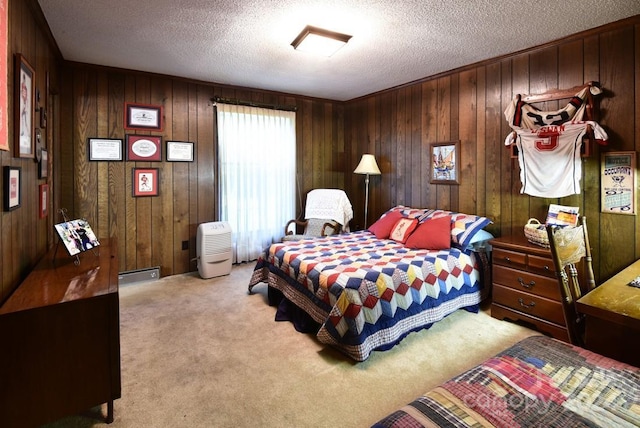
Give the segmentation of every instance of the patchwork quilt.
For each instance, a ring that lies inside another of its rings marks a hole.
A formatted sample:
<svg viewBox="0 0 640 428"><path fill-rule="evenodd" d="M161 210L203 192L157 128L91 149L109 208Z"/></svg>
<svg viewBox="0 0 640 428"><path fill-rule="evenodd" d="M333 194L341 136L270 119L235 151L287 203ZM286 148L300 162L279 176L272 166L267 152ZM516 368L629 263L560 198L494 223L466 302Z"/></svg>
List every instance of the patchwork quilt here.
<svg viewBox="0 0 640 428"><path fill-rule="evenodd" d="M518 343L494 357L437 387L374 424L373 428L412 428L442 426L453 427L621 427L640 427L640 369L616 361L577 347L543 336L532 336Z"/></svg>
<svg viewBox="0 0 640 428"><path fill-rule="evenodd" d="M317 336L322 343L331 345L358 361L366 360L373 350L385 350L391 348L410 332L430 327L436 321L461 308L476 312L483 296L479 260L475 253L457 248L436 251L409 249L391 239L378 239L368 230L305 240L272 244L258 260L249 285L249 292L258 283L263 282L280 291L285 297L312 317L320 326Z"/></svg>

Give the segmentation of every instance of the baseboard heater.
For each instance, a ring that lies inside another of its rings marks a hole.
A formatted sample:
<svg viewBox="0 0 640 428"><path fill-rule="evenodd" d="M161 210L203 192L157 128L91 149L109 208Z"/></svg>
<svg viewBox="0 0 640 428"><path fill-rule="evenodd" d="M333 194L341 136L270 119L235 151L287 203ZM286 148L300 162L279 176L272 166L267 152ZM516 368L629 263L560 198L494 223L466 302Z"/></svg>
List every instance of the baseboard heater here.
<svg viewBox="0 0 640 428"><path fill-rule="evenodd" d="M119 273L118 278L118 282L120 286L143 282L158 280L160 277L160 267L159 266L155 267L128 271Z"/></svg>

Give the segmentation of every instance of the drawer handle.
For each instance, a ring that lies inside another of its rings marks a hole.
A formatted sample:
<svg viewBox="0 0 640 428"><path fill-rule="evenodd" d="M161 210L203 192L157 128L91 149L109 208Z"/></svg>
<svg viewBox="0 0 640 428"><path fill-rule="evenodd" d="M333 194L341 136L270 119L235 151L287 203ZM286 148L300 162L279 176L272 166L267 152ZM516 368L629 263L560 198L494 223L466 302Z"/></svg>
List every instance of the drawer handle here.
<svg viewBox="0 0 640 428"><path fill-rule="evenodd" d="M534 285L535 287L535 281L531 280L527 285L521 277L518 277L518 281L521 286L527 289L529 289L533 288Z"/></svg>
<svg viewBox="0 0 640 428"><path fill-rule="evenodd" d="M506 256L504 257L504 261L505 261L509 263L510 263L511 259L510 261L510 257Z"/></svg>
<svg viewBox="0 0 640 428"><path fill-rule="evenodd" d="M528 309L531 309L535 307L535 302L532 301L528 304L526 304L522 298L519 298L518 301L521 307Z"/></svg>

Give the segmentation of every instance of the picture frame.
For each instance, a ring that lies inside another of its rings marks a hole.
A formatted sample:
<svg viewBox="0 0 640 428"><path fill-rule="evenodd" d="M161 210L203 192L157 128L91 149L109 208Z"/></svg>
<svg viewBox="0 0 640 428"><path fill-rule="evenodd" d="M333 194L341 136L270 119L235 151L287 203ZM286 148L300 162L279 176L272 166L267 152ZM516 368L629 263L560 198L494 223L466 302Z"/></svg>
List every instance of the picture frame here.
<svg viewBox="0 0 640 428"><path fill-rule="evenodd" d="M38 175L40 179L43 179L48 177L48 153L47 149L42 148L39 163Z"/></svg>
<svg viewBox="0 0 640 428"><path fill-rule="evenodd" d="M48 216L49 194L49 185L45 183L39 185L39 218L44 218Z"/></svg>
<svg viewBox="0 0 640 428"><path fill-rule="evenodd" d="M4 198L4 211L11 211L20 207L22 194L21 187L22 186L21 167L5 166L4 169Z"/></svg>
<svg viewBox="0 0 640 428"><path fill-rule="evenodd" d="M637 153L633 151L602 152L601 157L601 212L605 213L635 215L636 211L637 198L636 191L636 169Z"/></svg>
<svg viewBox="0 0 640 428"><path fill-rule="evenodd" d="M439 142L430 144L430 184L460 184L460 141L450 141L448 142Z"/></svg>
<svg viewBox="0 0 640 428"><path fill-rule="evenodd" d="M66 221L54 225L54 227L70 256L73 256L85 251L92 249L100 245L100 244L96 236L88 222L83 219L76 219L74 220Z"/></svg>
<svg viewBox="0 0 640 428"><path fill-rule="evenodd" d="M125 109L124 128L128 130L136 130L159 131L163 131L163 107L155 105L142 104L125 102Z"/></svg>
<svg viewBox="0 0 640 428"><path fill-rule="evenodd" d="M159 192L158 186L159 182L159 168L132 168L132 189L133 197L158 196Z"/></svg>
<svg viewBox="0 0 640 428"><path fill-rule="evenodd" d="M194 142L172 141L167 141L166 146L166 160L170 162L192 162L194 159Z"/></svg>
<svg viewBox="0 0 640 428"><path fill-rule="evenodd" d="M34 147L34 133L35 93L34 85L35 79L35 71L23 56L19 53L15 55L15 76L14 117L15 131L14 156L21 158L33 158L35 154Z"/></svg>
<svg viewBox="0 0 640 428"><path fill-rule="evenodd" d="M88 138L88 149L89 161L123 161L123 139L92 138Z"/></svg>
<svg viewBox="0 0 640 428"><path fill-rule="evenodd" d="M162 161L161 147L162 137L157 136L126 135L127 147L127 161Z"/></svg>

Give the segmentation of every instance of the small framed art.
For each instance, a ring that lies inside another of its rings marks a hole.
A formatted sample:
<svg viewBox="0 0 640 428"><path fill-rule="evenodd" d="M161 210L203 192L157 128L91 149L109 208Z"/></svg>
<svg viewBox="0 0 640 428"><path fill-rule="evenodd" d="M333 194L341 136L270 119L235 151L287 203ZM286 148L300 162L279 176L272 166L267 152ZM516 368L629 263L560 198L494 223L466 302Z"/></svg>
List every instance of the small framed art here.
<svg viewBox="0 0 640 428"><path fill-rule="evenodd" d="M190 142L172 141L167 141L166 154L166 160L176 162L190 162L194 160L194 143Z"/></svg>
<svg viewBox="0 0 640 428"><path fill-rule="evenodd" d="M4 169L4 211L11 211L21 206L21 167L5 166Z"/></svg>
<svg viewBox="0 0 640 428"><path fill-rule="evenodd" d="M163 127L163 111L162 106L130 103L125 103L124 129L135 130L162 131Z"/></svg>
<svg viewBox="0 0 640 428"><path fill-rule="evenodd" d="M149 196L158 196L158 180L159 168L132 168L132 179L133 195L134 197Z"/></svg>
<svg viewBox="0 0 640 428"><path fill-rule="evenodd" d="M35 111L34 104L35 99L34 90L35 74L34 70L27 61L21 54L16 54L15 75L15 107L14 112L15 128L15 157L33 158L35 153L34 150L34 115Z"/></svg>
<svg viewBox="0 0 640 428"><path fill-rule="evenodd" d="M123 139L118 139L88 138L89 149L88 152L90 161L123 161L123 153L122 149Z"/></svg>
<svg viewBox="0 0 640 428"><path fill-rule="evenodd" d="M430 184L460 184L460 173L459 169L460 161L460 141L454 141L452 142L447 142L431 143L430 146L431 171L430 176Z"/></svg>
<svg viewBox="0 0 640 428"><path fill-rule="evenodd" d="M161 137L157 136L150 136L128 135L126 136L127 146L127 161L162 161L161 152Z"/></svg>
<svg viewBox="0 0 640 428"><path fill-rule="evenodd" d="M49 188L48 184L39 184L39 217L44 219L48 214Z"/></svg>
<svg viewBox="0 0 640 428"><path fill-rule="evenodd" d="M602 154L601 169L601 212L608 213L636 215L636 159L637 155L635 151L621 151L619 152L607 152Z"/></svg>
<svg viewBox="0 0 640 428"><path fill-rule="evenodd" d="M42 148L40 150L39 171L38 169L40 179L47 178L48 176L48 152L46 149Z"/></svg>

